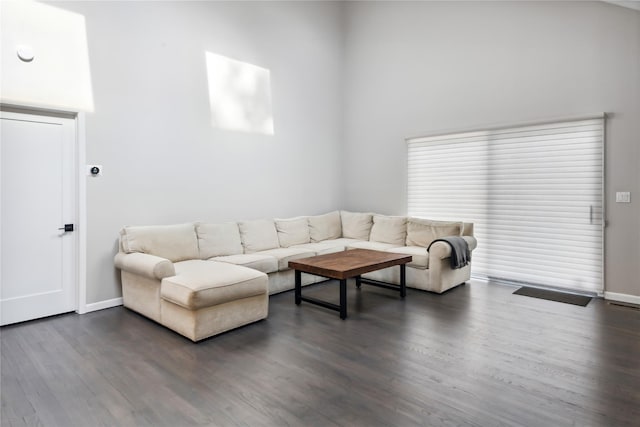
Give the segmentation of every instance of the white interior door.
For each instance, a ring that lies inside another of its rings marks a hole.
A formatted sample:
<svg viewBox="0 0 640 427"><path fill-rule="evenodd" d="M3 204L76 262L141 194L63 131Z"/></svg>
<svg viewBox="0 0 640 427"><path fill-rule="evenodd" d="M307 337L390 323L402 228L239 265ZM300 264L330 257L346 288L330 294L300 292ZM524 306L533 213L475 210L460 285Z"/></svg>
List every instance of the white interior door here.
<svg viewBox="0 0 640 427"><path fill-rule="evenodd" d="M65 224L75 224L76 166L75 158L76 135L75 119L1 111L0 116L0 179L1 191L0 304L0 323L4 325L76 310L77 281L76 272L77 257L76 252L77 240L73 232L64 230Z"/></svg>

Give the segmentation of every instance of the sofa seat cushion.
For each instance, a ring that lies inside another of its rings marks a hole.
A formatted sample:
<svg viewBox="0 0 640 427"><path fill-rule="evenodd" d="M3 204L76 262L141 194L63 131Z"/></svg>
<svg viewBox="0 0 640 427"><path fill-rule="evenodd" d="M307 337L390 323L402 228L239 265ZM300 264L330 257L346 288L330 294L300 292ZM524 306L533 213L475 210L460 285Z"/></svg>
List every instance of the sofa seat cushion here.
<svg viewBox="0 0 640 427"><path fill-rule="evenodd" d="M411 267L421 269L427 269L428 267L429 257L426 248L417 246L403 246L389 249L385 250L388 252L404 254L412 256L412 261L405 265Z"/></svg>
<svg viewBox="0 0 640 427"><path fill-rule="evenodd" d="M268 293L268 278L263 272L227 263L198 260L190 260L176 263L176 275L162 280L160 292L162 299L191 310L196 310L221 304L232 301Z"/></svg>
<svg viewBox="0 0 640 427"><path fill-rule="evenodd" d="M278 271L278 261L276 257L268 255L254 254L239 254L237 255L221 256L208 259L210 261L223 262L237 265L254 269L264 273L272 273Z"/></svg>
<svg viewBox="0 0 640 427"><path fill-rule="evenodd" d="M356 248L373 250L382 251L386 251L386 250L398 247L398 245L387 243L378 242L370 241L356 241L347 245L347 249L356 249Z"/></svg>
<svg viewBox="0 0 640 427"><path fill-rule="evenodd" d="M284 248L272 249L260 252L259 254L272 256L276 258L278 263L278 271L281 271L289 269L288 262L293 260L315 256L316 254L315 252L308 249L296 248Z"/></svg>
<svg viewBox="0 0 640 427"><path fill-rule="evenodd" d="M345 244L334 244L329 241L324 242L312 243L292 246L292 248L304 249L306 250L313 251L316 255L320 255L338 252L345 251Z"/></svg>
<svg viewBox="0 0 640 427"><path fill-rule="evenodd" d="M348 238L335 238L337 239L333 239L325 240L319 243L334 245L343 247L346 249L347 246L353 243L364 241L360 239Z"/></svg>

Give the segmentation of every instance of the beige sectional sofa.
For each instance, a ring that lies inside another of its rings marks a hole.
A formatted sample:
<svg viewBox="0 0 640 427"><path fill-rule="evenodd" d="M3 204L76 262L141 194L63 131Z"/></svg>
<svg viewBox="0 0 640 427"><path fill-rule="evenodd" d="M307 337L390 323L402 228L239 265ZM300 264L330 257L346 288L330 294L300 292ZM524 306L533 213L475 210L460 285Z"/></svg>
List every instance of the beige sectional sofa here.
<svg viewBox="0 0 640 427"><path fill-rule="evenodd" d="M470 276L470 265L459 269L451 269L449 259L452 250L445 242L435 242L427 252L428 245L437 238L453 235L463 236L472 251L477 243L473 235L473 224L341 211L336 211L323 215L282 219L266 219L212 224L199 222L173 225L125 227L120 231L120 248L114 263L121 271L124 305L195 341L268 317L268 295L294 288L294 271L288 268L288 261L355 248L361 248L409 254L413 257L406 270L406 283L408 287L441 293L468 280ZM389 268L362 276L399 285L399 269ZM320 277L302 274L302 283L306 285L324 280Z"/></svg>

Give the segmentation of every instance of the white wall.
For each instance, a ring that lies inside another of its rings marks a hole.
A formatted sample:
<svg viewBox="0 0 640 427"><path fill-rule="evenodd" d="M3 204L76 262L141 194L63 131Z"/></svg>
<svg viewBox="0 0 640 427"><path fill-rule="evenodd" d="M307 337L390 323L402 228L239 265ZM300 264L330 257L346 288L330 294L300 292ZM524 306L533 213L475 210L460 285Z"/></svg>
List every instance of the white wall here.
<svg viewBox="0 0 640 427"><path fill-rule="evenodd" d="M598 112L611 113L607 124L606 181L608 221L605 262L607 291L640 296L640 149L640 12L599 2L353 2L346 7L344 155L345 172L343 202L344 209L377 211L392 214L406 214L406 149L404 138L448 130L458 130ZM632 204L615 204L615 191L632 191Z"/></svg>
<svg viewBox="0 0 640 427"><path fill-rule="evenodd" d="M155 224L197 220L217 221L320 213L337 208L397 213L406 211L406 136L604 111L612 114L607 132L607 202L608 216L606 272L607 291L640 296L640 212L639 139L640 129L640 13L600 2L466 2L252 2L53 2L52 6L84 15L88 39L94 111L87 113L87 162L104 165L104 177L88 180L87 304L119 297L121 292L113 260L119 227L130 224ZM271 136L224 131L212 128L207 93L205 50L270 69L275 135ZM614 204L614 192L632 191L632 204Z"/></svg>
<svg viewBox="0 0 640 427"><path fill-rule="evenodd" d="M94 98L94 112L86 114L87 164L103 164L104 177L87 180L88 203L87 302L92 303L121 296L118 276L113 264L119 229L124 225L173 223L199 220L216 221L317 214L339 207L340 165L337 161L341 138L341 85L342 73L341 5L332 3L218 2L55 2L54 6L85 15ZM275 135L271 136L219 130L211 126L205 58L205 50L270 69Z"/></svg>

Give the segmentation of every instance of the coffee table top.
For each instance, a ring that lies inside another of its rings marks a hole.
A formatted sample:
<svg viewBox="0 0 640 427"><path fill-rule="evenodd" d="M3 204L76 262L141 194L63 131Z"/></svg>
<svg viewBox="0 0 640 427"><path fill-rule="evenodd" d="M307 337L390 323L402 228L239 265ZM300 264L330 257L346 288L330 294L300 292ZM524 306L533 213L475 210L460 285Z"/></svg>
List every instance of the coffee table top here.
<svg viewBox="0 0 640 427"><path fill-rule="evenodd" d="M410 255L364 249L354 249L334 253L299 259L288 263L289 267L299 271L318 275L334 279L345 279L357 276L369 272L397 265L405 264L412 261L412 256Z"/></svg>

